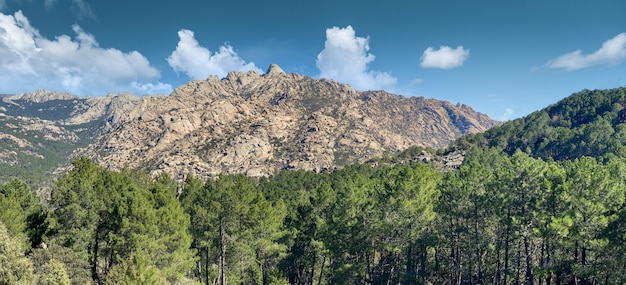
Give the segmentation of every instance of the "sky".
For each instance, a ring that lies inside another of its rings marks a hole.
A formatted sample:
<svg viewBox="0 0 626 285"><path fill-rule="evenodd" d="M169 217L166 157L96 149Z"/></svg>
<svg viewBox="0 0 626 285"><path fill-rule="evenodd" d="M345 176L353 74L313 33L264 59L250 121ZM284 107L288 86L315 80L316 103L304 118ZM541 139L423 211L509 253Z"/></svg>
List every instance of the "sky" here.
<svg viewBox="0 0 626 285"><path fill-rule="evenodd" d="M262 75L272 63L278 64L284 71L346 83L358 90L384 90L409 97L420 96L465 104L498 120L514 119L541 109L583 89L606 89L626 86L626 0L519 0L513 1L491 0L386 1L356 0L337 1L265 0L214 1L210 0L151 1L39 0L0 0L0 94L18 94L43 89L68 92L83 96L100 96L110 93L129 92L139 95L168 94L177 87L195 79L205 79L213 74L223 78L230 71L255 71Z"/></svg>

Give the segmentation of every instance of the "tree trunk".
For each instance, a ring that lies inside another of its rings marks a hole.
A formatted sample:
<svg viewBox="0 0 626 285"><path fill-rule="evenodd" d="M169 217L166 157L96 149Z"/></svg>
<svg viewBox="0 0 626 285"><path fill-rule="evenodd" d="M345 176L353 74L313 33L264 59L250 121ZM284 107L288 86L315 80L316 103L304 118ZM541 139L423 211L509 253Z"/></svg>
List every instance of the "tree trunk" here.
<svg viewBox="0 0 626 285"><path fill-rule="evenodd" d="M414 284L415 276L414 264L413 257L413 244L410 240L409 243L406 256L406 281L403 283L409 285Z"/></svg>
<svg viewBox="0 0 626 285"><path fill-rule="evenodd" d="M475 237L476 249L475 249L477 264L477 279L475 284L483 284L482 265L481 251L479 239L479 227L478 208L477 203L478 202L474 201L474 225Z"/></svg>
<svg viewBox="0 0 626 285"><path fill-rule="evenodd" d="M586 266L586 258L587 256L586 251L586 247L582 246L584 247L581 247L581 264L582 266Z"/></svg>
<svg viewBox="0 0 626 285"><path fill-rule="evenodd" d="M205 263L204 272L205 277L206 285L209 285L209 252L208 247L206 247L204 248L205 254Z"/></svg>
<svg viewBox="0 0 626 285"><path fill-rule="evenodd" d="M496 272L495 272L493 284L498 285L500 284L501 276L502 265L501 262L501 255L500 257L501 251L501 239L497 237L496 244L496 249L495 247L496 253ZM501 226L499 222L498 224L496 233L500 234L501 232Z"/></svg>
<svg viewBox="0 0 626 285"><path fill-rule="evenodd" d="M578 241L575 241L574 256L574 261L575 263L578 262L579 250L579 246Z"/></svg>
<svg viewBox="0 0 626 285"><path fill-rule="evenodd" d="M521 274L521 247L519 237L518 240L517 246L516 263L516 276L514 284L520 284Z"/></svg>
<svg viewBox="0 0 626 285"><path fill-rule="evenodd" d="M450 217L450 226L449 230L450 230L449 234L450 244L450 255L448 265L448 270L449 280L453 280L457 277L456 270L456 241L454 233L454 219Z"/></svg>
<svg viewBox="0 0 626 285"><path fill-rule="evenodd" d="M427 275L426 269L427 261L427 246L425 245L424 244L421 248L422 250L420 266L420 283L422 284L426 284L425 279Z"/></svg>
<svg viewBox="0 0 626 285"><path fill-rule="evenodd" d="M96 229L94 236L93 254L91 268L92 277L96 284L100 284L100 280L98 272L98 268L97 263L98 265L99 245L99 238L101 227L100 223Z"/></svg>
<svg viewBox="0 0 626 285"><path fill-rule="evenodd" d="M505 254L504 259L505 257L504 264L504 273L503 284L508 284L507 279L508 279L509 267L509 258L510 228L509 222L510 218L510 209L511 208L507 209L507 225L505 231Z"/></svg>
<svg viewBox="0 0 626 285"><path fill-rule="evenodd" d="M322 264L319 275L318 280L318 284L322 284L322 281L323 273L326 261L326 256L324 255L322 260Z"/></svg>
<svg viewBox="0 0 626 285"><path fill-rule="evenodd" d="M222 285L226 285L225 270L226 249L225 248L225 234L223 226L223 222L220 218L219 235L219 245L220 249L219 262L219 267L218 271L219 279L219 284Z"/></svg>
<svg viewBox="0 0 626 285"><path fill-rule="evenodd" d="M440 247L437 245L435 248L434 257L435 263L435 267L434 269L437 275L439 275L440 268L438 267L440 266L439 261L439 251Z"/></svg>
<svg viewBox="0 0 626 285"><path fill-rule="evenodd" d="M532 256L530 250L530 242L529 242L527 230L524 236L524 246L526 265L526 280L525 284L532 285L534 285L534 278L532 270Z"/></svg>
<svg viewBox="0 0 626 285"><path fill-rule="evenodd" d="M317 255L316 251L313 255L312 265L308 275L306 278L306 284L308 284L312 285L315 274L315 268L317 260Z"/></svg>

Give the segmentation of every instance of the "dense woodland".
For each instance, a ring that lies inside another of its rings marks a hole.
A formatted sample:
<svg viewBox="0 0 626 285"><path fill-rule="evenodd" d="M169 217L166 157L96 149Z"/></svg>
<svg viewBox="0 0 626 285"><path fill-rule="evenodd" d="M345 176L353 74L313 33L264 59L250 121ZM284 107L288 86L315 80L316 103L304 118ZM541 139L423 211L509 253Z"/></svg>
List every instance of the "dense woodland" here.
<svg viewBox="0 0 626 285"><path fill-rule="evenodd" d="M331 172L283 171L271 177L258 179L239 175L224 175L205 182L188 176L182 184L165 175L151 177L140 171L126 169L118 172L104 169L86 158L75 159L71 170L55 181L48 196L40 197L25 183L17 179L0 186L0 284L407 284L626 284L626 161L621 140L626 134L620 118L623 112L624 88L599 92L585 91L566 99L583 107L575 110L560 103L522 119L510 122L485 134L460 139L451 147L464 149L468 153L460 169L442 174L426 163L358 164ZM593 108L598 115L581 116ZM544 130L535 128L534 123L545 124Z"/></svg>
<svg viewBox="0 0 626 285"><path fill-rule="evenodd" d="M204 182L189 176L182 186L166 176L151 178L140 172L129 170L118 172L103 169L85 158L76 160L72 169L56 182L44 206L26 184L16 180L3 185L0 197L1 220L0 233L0 283L73 284L194 284L585 284L622 284L626 282L626 214L625 201L626 161L615 156L599 159L585 157L565 162L545 161L518 151L511 156L495 149L473 151L459 170L443 174L422 163L379 167L355 165L330 173L288 171L260 180L241 175L223 176Z"/></svg>
<svg viewBox="0 0 626 285"><path fill-rule="evenodd" d="M584 90L565 98L559 102L522 118L507 122L486 132L462 137L451 144L450 149L459 148L463 149L475 146L482 148L494 147L511 154L518 150L528 153L534 157L549 158L556 160L569 160L584 156L600 157L609 153L626 157L626 87L606 90Z"/></svg>

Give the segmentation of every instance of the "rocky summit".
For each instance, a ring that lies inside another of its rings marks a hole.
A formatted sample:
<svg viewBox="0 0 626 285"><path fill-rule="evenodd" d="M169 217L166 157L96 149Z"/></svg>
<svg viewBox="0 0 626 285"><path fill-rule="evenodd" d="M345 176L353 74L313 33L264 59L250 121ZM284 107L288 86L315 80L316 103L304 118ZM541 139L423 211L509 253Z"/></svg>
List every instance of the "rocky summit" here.
<svg viewBox="0 0 626 285"><path fill-rule="evenodd" d="M285 73L278 65L271 65L263 76L255 72L230 72L226 78L210 77L206 80L196 80L179 87L169 96L148 96L135 100L124 100L117 112L112 109L110 99L106 103L109 125L95 141L75 154L92 157L100 164L113 169L127 167L143 169L154 173L165 172L177 178L190 174L205 178L221 174L242 173L252 176L267 176L283 169L301 169L319 171L335 168L402 150L414 145L435 148L445 147L452 140L466 134L484 131L499 123L465 105L418 97L409 98L380 91L359 92L348 85L325 79L315 79L294 73Z"/></svg>

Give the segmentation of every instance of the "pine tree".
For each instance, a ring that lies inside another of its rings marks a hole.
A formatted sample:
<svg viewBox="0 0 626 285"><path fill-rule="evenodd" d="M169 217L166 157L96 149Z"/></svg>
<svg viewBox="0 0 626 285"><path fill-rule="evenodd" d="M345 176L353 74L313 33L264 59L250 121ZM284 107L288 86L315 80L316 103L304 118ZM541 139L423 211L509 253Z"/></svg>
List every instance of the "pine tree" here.
<svg viewBox="0 0 626 285"><path fill-rule="evenodd" d="M15 238L10 236L5 225L0 220L0 284L12 285L13 284L31 284L33 277L33 269L31 261L24 255L24 251L22 247L22 242Z"/></svg>

